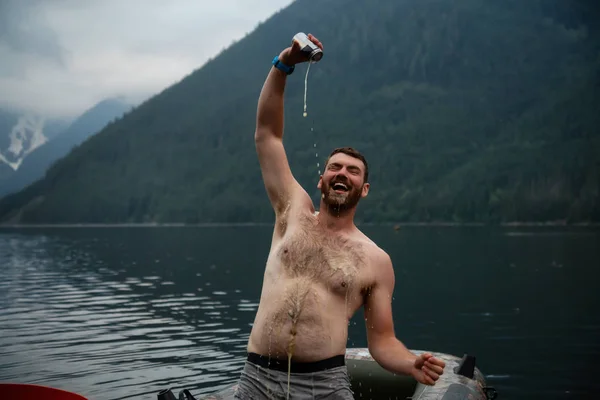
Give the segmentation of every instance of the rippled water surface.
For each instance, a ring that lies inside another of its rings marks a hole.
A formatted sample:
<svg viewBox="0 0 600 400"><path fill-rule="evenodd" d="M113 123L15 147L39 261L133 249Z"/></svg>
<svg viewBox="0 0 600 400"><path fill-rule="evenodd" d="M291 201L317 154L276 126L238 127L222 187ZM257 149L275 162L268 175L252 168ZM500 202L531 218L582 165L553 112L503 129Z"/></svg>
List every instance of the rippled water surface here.
<svg viewBox="0 0 600 400"><path fill-rule="evenodd" d="M223 227L215 228L104 228L0 229L0 381L34 383L72 390L92 399L156 399L156 393L165 387L188 388L197 396L226 386L237 380L258 302L271 234L271 227ZM583 395L600 389L592 375L600 350L600 321L598 287L600 256L600 233L591 229L562 229L406 228L398 232L386 227L368 227L363 230L391 255L396 271L394 314L397 336L411 348L435 350L456 354L473 353L490 384L499 390L502 399L587 398ZM351 320L349 347L367 346L361 313Z"/></svg>

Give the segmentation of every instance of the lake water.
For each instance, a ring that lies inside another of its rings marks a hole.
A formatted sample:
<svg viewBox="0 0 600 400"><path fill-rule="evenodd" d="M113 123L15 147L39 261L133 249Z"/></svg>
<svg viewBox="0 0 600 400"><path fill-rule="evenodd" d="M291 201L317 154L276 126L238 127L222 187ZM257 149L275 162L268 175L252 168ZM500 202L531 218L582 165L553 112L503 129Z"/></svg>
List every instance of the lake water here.
<svg viewBox="0 0 600 400"><path fill-rule="evenodd" d="M227 386L237 379L245 357L245 348L259 300L263 274L272 231L270 226L238 227L123 228L56 228L0 229L0 381L34 383L75 391L91 399L156 399L156 393L166 387L173 387L175 392L187 387L196 396ZM600 393L600 384L595 375L600 352L600 302L599 298L600 230L589 228L558 228L402 227L398 231L386 226L361 228L389 254L394 262L397 282L393 304L396 334L409 348L475 355L480 369L499 392L499 399L572 399L593 398ZM361 312L351 320L349 347L367 347L365 329Z"/></svg>

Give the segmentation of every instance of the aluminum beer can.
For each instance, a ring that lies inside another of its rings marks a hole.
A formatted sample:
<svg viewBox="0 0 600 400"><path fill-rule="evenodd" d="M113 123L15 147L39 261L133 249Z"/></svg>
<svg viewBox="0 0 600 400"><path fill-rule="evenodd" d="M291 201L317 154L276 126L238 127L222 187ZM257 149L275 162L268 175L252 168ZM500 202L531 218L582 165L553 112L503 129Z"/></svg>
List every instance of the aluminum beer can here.
<svg viewBox="0 0 600 400"><path fill-rule="evenodd" d="M302 52L305 53L311 62L318 62L323 56L323 51L311 41L309 39L307 35L302 32L300 32L293 36L292 44L296 41L299 45Z"/></svg>

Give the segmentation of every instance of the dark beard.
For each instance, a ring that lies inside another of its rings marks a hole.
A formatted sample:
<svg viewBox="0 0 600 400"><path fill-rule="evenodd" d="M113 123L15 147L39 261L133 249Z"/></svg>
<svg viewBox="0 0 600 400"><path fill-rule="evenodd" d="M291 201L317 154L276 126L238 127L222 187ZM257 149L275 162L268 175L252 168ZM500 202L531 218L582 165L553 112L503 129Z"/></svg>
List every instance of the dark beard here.
<svg viewBox="0 0 600 400"><path fill-rule="evenodd" d="M322 198L329 211L334 214L341 214L355 207L358 203L361 197L361 190L352 187L348 192L341 194L335 193L331 187L333 185L323 185L321 189Z"/></svg>

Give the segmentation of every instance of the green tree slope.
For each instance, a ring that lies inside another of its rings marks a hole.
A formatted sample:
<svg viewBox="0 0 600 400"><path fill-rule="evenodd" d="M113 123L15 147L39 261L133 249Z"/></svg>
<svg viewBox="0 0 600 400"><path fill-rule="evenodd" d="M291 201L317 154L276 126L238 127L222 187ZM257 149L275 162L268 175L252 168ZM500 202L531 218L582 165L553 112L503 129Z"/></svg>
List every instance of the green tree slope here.
<svg viewBox="0 0 600 400"><path fill-rule="evenodd" d="M372 191L359 207L358 220L365 222L404 221L488 222L535 221L600 222L598 196L600 177L600 44L592 2L565 2L558 0L502 0L491 2L472 0L374 0L367 2L352 0L296 1L181 81L162 92L95 135L54 165L42 180L0 202L0 218L6 222L33 223L150 222L271 222L274 217L263 187L253 140L256 104L271 61L297 31L312 32L324 42L325 57L311 68L308 78L308 118L302 118L306 65L299 66L287 82L284 141L294 175L317 200L318 167L333 147L351 145L362 151L370 162Z"/></svg>

